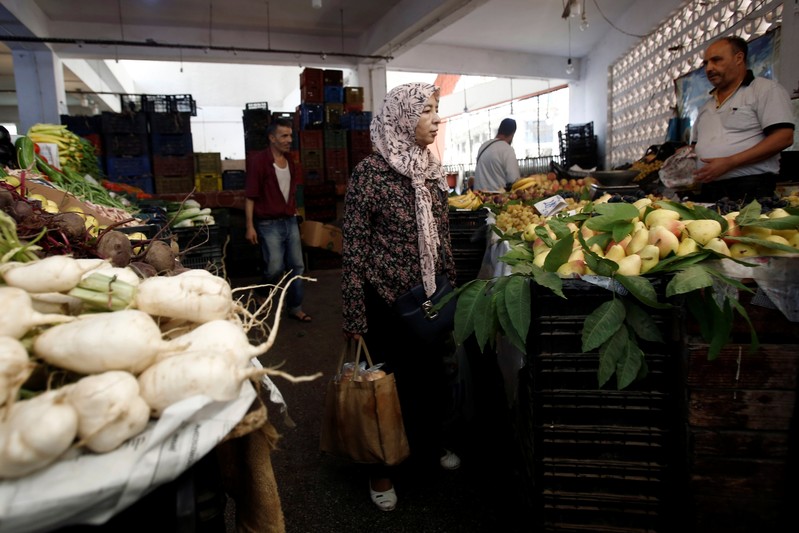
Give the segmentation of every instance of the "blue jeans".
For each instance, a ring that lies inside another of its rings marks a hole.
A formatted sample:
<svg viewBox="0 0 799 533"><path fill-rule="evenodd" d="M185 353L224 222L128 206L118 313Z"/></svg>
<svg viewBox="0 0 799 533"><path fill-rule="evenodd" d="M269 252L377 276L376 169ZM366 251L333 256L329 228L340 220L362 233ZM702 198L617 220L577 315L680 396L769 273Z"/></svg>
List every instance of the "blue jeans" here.
<svg viewBox="0 0 799 533"><path fill-rule="evenodd" d="M264 276L267 283L277 284L286 272L290 272L288 278L304 274L304 266L298 221L296 217L288 217L282 219L258 220L256 226L262 252L264 268ZM301 309L304 293L303 280L296 280L288 286L286 297L286 305L289 313L298 313Z"/></svg>

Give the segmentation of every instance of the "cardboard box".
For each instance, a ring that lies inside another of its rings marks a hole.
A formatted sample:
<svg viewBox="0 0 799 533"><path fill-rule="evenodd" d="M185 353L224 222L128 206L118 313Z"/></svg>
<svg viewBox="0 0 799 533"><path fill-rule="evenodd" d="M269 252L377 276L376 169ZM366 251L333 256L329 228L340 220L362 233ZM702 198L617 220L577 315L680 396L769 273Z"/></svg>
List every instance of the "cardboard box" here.
<svg viewBox="0 0 799 533"><path fill-rule="evenodd" d="M60 211L65 211L71 208L78 207L86 214L94 216L100 225L110 225L115 221L104 215L69 193L54 187L50 184L44 181L36 180L30 180L26 182L26 188L29 194L37 194L41 195L57 204Z"/></svg>
<svg viewBox="0 0 799 533"><path fill-rule="evenodd" d="M301 239L304 246L320 248L336 253L341 253L343 244L342 234L342 230L335 226L315 221L306 221L301 224Z"/></svg>
<svg viewBox="0 0 799 533"><path fill-rule="evenodd" d="M221 159L221 171L223 172L227 170L237 170L246 171L246 160L244 159L237 160L229 159Z"/></svg>

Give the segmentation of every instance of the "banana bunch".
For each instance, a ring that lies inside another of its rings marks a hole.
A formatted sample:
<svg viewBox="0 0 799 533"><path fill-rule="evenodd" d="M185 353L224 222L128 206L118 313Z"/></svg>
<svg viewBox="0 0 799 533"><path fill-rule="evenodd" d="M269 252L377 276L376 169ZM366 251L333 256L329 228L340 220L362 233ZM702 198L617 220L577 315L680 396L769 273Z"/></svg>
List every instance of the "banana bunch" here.
<svg viewBox="0 0 799 533"><path fill-rule="evenodd" d="M468 190L465 194L452 196L448 197L448 202L449 206L456 209L469 210L475 210L481 207L483 203L479 196L475 194L472 190Z"/></svg>
<svg viewBox="0 0 799 533"><path fill-rule="evenodd" d="M535 174L518 180L514 182L511 188L511 192L524 190L546 181L546 175L541 175Z"/></svg>
<svg viewBox="0 0 799 533"><path fill-rule="evenodd" d="M97 159L94 146L87 140L68 130L66 125L38 123L30 127L26 136L35 143L52 143L58 147L59 161L49 163L62 167L68 167L81 173L89 173L96 177L100 175Z"/></svg>

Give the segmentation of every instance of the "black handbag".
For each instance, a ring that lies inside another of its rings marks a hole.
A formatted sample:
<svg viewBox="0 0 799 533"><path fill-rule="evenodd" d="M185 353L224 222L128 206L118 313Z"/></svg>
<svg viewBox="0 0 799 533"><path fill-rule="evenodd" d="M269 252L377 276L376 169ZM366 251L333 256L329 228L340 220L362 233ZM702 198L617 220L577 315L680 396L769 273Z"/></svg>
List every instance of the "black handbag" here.
<svg viewBox="0 0 799 533"><path fill-rule="evenodd" d="M436 309L436 305L447 295L453 292L453 288L446 274L438 274L435 279L436 287L435 293L428 298L422 284L415 286L395 300L393 308L416 335L426 341L434 341L441 338L453 329L457 298L452 296L441 309Z"/></svg>

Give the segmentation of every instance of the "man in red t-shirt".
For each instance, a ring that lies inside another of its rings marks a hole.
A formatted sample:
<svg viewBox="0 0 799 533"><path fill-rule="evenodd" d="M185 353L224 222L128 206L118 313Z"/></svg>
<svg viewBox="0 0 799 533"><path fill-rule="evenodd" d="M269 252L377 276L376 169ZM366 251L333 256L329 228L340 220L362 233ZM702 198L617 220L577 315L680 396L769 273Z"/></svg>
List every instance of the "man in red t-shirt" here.
<svg viewBox="0 0 799 533"><path fill-rule="evenodd" d="M245 192L246 239L253 244L260 244L264 263L264 275L266 283L277 284L287 271L290 277L303 274L304 267L296 204L296 188L299 181L299 176L291 159L287 157L292 143L292 124L289 120L279 119L270 125L267 131L270 144L268 148L247 158L247 170ZM294 280L287 289L287 308L289 317L308 322L312 319L302 309L304 289L302 280Z"/></svg>

